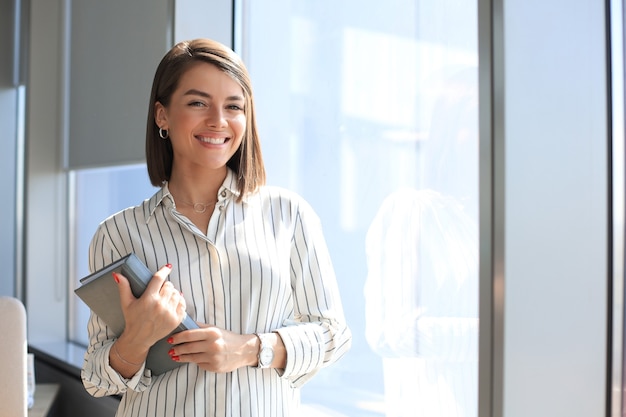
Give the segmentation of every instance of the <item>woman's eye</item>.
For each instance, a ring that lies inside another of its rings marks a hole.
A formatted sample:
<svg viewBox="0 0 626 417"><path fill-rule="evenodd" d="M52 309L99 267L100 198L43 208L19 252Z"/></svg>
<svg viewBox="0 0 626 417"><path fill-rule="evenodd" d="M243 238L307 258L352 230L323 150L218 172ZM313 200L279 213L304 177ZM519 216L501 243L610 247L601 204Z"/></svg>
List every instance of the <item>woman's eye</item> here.
<svg viewBox="0 0 626 417"><path fill-rule="evenodd" d="M230 110L234 110L239 111L243 110L243 107L238 105L232 104L228 106L229 111Z"/></svg>
<svg viewBox="0 0 626 417"><path fill-rule="evenodd" d="M189 106L194 107L203 107L206 105L202 102L198 101L193 101L189 103Z"/></svg>

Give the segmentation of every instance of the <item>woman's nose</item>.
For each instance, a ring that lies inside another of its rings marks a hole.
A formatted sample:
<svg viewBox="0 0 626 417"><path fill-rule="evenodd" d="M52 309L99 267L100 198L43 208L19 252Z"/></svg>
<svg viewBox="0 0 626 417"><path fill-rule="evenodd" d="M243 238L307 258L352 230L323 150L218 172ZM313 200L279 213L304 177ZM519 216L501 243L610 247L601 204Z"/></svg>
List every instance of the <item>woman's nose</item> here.
<svg viewBox="0 0 626 417"><path fill-rule="evenodd" d="M223 110L217 106L211 106L208 110L207 118L206 119L207 125L212 126L217 126L219 127L225 125L226 123Z"/></svg>

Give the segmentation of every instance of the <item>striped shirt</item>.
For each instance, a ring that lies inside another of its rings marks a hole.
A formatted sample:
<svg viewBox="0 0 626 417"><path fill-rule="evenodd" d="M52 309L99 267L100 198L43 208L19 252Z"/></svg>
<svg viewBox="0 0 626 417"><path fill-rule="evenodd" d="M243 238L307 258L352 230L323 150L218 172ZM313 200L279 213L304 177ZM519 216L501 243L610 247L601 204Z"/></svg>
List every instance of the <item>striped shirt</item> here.
<svg viewBox="0 0 626 417"><path fill-rule="evenodd" d="M153 272L166 263L174 265L169 280L184 294L189 315L196 320L242 334L274 331L279 333L288 352L285 370L243 367L229 373L215 373L204 371L194 364L186 364L156 377L144 366L130 379L122 378L108 363L109 351L116 337L96 315L92 314L88 323L89 343L82 372L83 383L90 394L97 397L119 394L123 396L116 416L273 416L296 416L300 401L299 388L320 369L336 361L347 352L351 344L351 334L346 324L333 269L319 219L310 206L301 197L283 189L267 186L237 202L236 177L230 170L218 194L218 199L205 234L178 211L166 185L141 205L123 210L102 222L92 240L89 252L90 270L95 271L131 252L135 253Z"/></svg>

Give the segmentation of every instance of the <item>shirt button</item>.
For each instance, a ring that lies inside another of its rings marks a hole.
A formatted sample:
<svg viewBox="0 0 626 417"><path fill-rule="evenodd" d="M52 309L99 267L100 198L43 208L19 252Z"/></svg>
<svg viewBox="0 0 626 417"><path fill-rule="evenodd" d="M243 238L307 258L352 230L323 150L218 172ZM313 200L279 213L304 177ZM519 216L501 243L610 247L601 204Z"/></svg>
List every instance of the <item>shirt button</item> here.
<svg viewBox="0 0 626 417"><path fill-rule="evenodd" d="M219 208L220 211L223 211L224 209L224 205L220 205Z"/></svg>
<svg viewBox="0 0 626 417"><path fill-rule="evenodd" d="M226 197L227 195L226 189L225 191L224 189L221 193L222 198L223 197Z"/></svg>

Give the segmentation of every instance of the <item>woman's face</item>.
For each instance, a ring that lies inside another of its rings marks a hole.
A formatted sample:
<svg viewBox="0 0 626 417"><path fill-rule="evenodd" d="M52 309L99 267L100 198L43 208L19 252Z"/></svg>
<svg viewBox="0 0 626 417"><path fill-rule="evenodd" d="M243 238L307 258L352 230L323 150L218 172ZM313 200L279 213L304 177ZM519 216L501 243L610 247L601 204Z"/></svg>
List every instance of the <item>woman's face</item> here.
<svg viewBox="0 0 626 417"><path fill-rule="evenodd" d="M189 68L182 76L167 108L160 103L155 103L155 121L160 128L168 130L174 154L173 169L197 170L212 169L223 169L228 161L240 146L246 126L246 117L244 113L244 97L243 90L236 81L213 65L206 63L198 63Z"/></svg>

